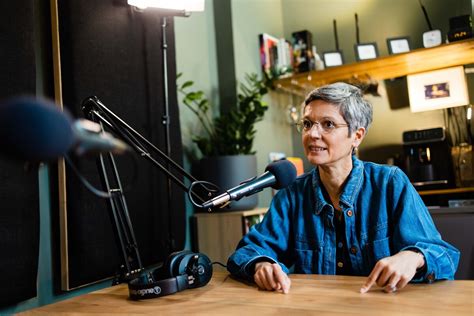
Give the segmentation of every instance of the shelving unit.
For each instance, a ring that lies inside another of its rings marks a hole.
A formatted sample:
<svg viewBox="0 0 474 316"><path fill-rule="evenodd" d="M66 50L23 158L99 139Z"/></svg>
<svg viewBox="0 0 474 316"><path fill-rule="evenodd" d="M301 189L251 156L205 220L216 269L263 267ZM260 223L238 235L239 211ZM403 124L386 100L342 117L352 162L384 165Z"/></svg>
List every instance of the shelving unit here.
<svg viewBox="0 0 474 316"><path fill-rule="evenodd" d="M381 57L374 59L335 67L327 68L321 71L312 71L277 80L276 87L284 90L307 89L312 87L316 87L333 82L360 78L361 79L383 80L423 72L450 67L474 63L474 39L470 39L448 44L444 44L436 47L418 49L405 53Z"/></svg>
<svg viewBox="0 0 474 316"><path fill-rule="evenodd" d="M474 187L465 187L463 188L444 189L436 190L429 190L421 191L417 192L422 196L427 195L431 195L450 194L463 193L474 192Z"/></svg>
<svg viewBox="0 0 474 316"><path fill-rule="evenodd" d="M194 215L195 225L195 229L197 236L197 250L207 255L213 262L216 261L226 264L228 258L234 251L238 243L246 231L246 218L263 215L267 212L267 208L256 208L258 209L239 211L203 213L197 213ZM225 269L214 264L214 270L222 271Z"/></svg>
<svg viewBox="0 0 474 316"><path fill-rule="evenodd" d="M440 189L426 190L422 190L418 191L418 192L426 205L445 208L452 207L453 209L457 209L460 207L465 207L469 208L474 211L474 207L470 203L469 201L472 201L474 197L474 187L463 187L461 188Z"/></svg>

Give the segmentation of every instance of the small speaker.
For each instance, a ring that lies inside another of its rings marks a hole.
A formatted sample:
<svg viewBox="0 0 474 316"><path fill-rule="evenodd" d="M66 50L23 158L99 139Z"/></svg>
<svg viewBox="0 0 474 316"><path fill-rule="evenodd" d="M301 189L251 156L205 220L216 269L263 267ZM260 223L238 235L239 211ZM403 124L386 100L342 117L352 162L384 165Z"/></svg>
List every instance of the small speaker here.
<svg viewBox="0 0 474 316"><path fill-rule="evenodd" d="M448 38L449 42L457 41L469 38L472 38L472 19L470 15L463 15L450 18L449 22L450 28L448 34Z"/></svg>

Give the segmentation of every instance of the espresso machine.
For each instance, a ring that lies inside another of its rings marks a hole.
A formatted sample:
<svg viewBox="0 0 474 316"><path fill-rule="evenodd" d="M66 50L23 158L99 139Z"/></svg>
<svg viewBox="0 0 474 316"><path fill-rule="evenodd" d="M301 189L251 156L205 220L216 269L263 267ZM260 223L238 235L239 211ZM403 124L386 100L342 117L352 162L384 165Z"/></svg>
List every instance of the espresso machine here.
<svg viewBox="0 0 474 316"><path fill-rule="evenodd" d="M443 189L455 187L454 175L451 152L451 147L446 136L446 132L444 127L438 127L429 129L407 131L403 132L404 166L405 171L410 180L417 190Z"/></svg>

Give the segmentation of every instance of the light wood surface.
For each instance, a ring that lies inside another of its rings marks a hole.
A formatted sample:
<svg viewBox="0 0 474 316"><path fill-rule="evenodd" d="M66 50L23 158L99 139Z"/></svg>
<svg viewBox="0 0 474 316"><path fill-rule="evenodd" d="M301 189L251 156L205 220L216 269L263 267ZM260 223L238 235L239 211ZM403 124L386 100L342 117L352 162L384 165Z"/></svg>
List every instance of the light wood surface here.
<svg viewBox="0 0 474 316"><path fill-rule="evenodd" d="M61 277L61 288L64 290L69 290L69 276L68 247L67 243L68 239L67 220L67 190L66 167L64 157L58 157L58 191L60 234ZM64 109L63 102L61 59L59 23L58 0L50 0L51 27L52 45L53 68L54 88L54 100L57 106L62 110Z"/></svg>
<svg viewBox="0 0 474 316"><path fill-rule="evenodd" d="M141 301L132 301L128 299L128 290L126 284L119 285L25 312L24 315L48 315L61 314L65 315L106 314L116 314L196 315L289 315L302 314L325 315L329 314L384 315L473 315L473 303L474 281L441 281L430 284L410 284L401 291L388 294L376 287L365 294L360 294L359 289L366 279L362 277L306 275L291 275L292 286L289 294L284 294L259 290L253 285L243 283L234 279L224 272L216 272L208 285L200 288L186 290L169 296Z"/></svg>
<svg viewBox="0 0 474 316"><path fill-rule="evenodd" d="M321 71L313 71L296 75L276 81L276 86L284 90L304 89L308 86L315 87L338 81L350 79L356 77L363 79L368 76L371 79L378 80L394 78L427 71L474 63L474 39L469 39L461 41L429 48L424 48L418 49L405 53L380 57L372 60L368 60L325 69Z"/></svg>

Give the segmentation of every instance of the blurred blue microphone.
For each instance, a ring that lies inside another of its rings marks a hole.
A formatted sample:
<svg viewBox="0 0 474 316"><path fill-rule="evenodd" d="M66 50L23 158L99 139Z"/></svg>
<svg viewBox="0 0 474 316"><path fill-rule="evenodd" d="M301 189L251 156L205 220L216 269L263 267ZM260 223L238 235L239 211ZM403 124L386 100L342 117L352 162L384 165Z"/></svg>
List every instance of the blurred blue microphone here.
<svg viewBox="0 0 474 316"><path fill-rule="evenodd" d="M0 104L0 153L14 158L30 160L48 160L60 157L72 150L78 155L89 153L107 152L124 153L129 147L123 142L115 138L110 134L102 132L100 124L83 119L74 121L68 113L60 110L53 102L43 99L25 96L10 99Z"/></svg>

